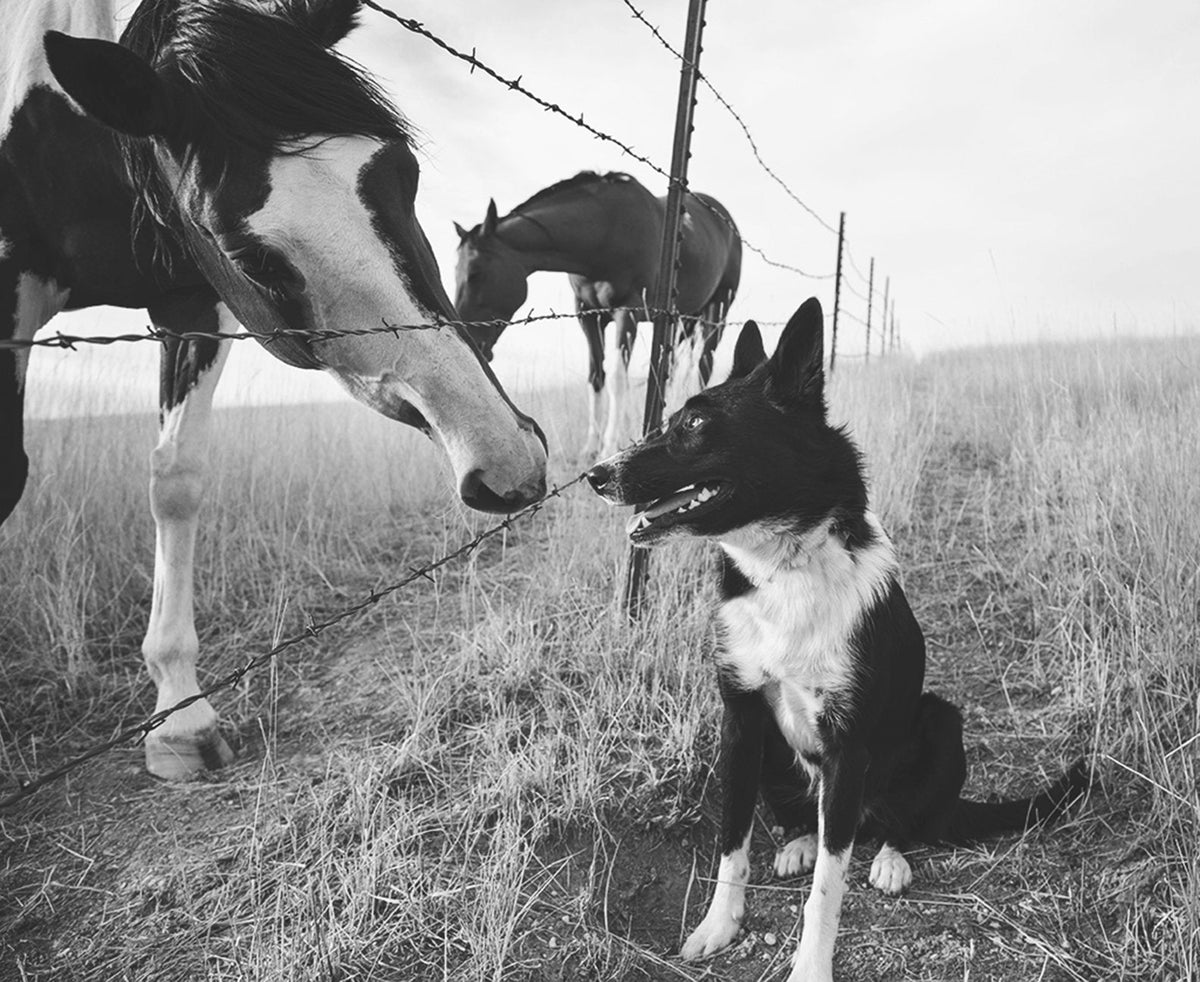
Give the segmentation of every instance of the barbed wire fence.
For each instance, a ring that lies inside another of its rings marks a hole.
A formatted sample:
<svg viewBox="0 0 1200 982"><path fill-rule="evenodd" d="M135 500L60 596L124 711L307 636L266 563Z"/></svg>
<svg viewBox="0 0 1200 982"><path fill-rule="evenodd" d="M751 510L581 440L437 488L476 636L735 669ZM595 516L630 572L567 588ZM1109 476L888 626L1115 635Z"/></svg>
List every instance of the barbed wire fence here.
<svg viewBox="0 0 1200 982"><path fill-rule="evenodd" d="M506 517L458 546L320 621L309 621L302 630L280 641L195 694L128 727L51 769L8 780L16 788L0 799L0 810L7 809L118 746L141 741L176 713L200 700L237 687L248 674L270 663L284 652L358 615L420 579L431 579L434 572L475 552L483 543L541 512L549 502L584 480L587 474L580 474L551 489L542 499ZM764 158L748 124L711 81L697 69L698 80L737 124L758 166L821 230L837 236L838 265L829 273L814 273L770 255L738 230L743 245L768 265L814 281L834 280L835 306L826 316L836 324L841 315L865 327L869 356L875 257L871 258L871 277L864 276L846 242L844 212L836 228L800 197ZM40 347L77 350L80 346L204 339L231 340L255 339L266 346L290 336L301 336L310 341L421 330L524 324L577 317L575 312L550 311L509 321L436 320L418 323L388 323L368 328L310 330L288 329L266 332L244 329L235 334L211 331L169 332L149 327L145 332L110 335L75 335L58 332L31 338L0 339L0 350ZM586 121L581 113L572 112L530 90L519 77L506 77L479 58L474 47L468 54L413 19L404 17L375 0L363 0L363 5L421 37L500 84L616 148L670 182L672 174L622 140ZM885 285L879 334L881 352L894 349L898 341L894 294L889 297L890 277ZM631 13L673 57L686 64L685 58L630 0L621 0ZM663 315L678 317L678 311L645 307L608 307L594 312L613 313L632 310L648 320ZM866 320L841 305L840 294L842 289L866 304ZM848 281L846 271L852 271L868 286L866 295ZM731 221L701 200L695 198L731 225ZM762 326L779 326L779 321L757 321ZM831 371L837 349L830 350Z"/></svg>

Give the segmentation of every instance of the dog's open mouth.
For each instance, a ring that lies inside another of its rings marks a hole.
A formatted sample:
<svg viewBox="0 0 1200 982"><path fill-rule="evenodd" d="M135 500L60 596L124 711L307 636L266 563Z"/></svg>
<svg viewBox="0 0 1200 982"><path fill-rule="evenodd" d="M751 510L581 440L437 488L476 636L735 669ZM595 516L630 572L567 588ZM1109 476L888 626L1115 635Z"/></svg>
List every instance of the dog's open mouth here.
<svg viewBox="0 0 1200 982"><path fill-rule="evenodd" d="M666 496L639 507L627 524L626 530L631 540L636 542L652 538L674 526L693 520L714 509L732 494L733 486L726 481L712 480L688 485Z"/></svg>

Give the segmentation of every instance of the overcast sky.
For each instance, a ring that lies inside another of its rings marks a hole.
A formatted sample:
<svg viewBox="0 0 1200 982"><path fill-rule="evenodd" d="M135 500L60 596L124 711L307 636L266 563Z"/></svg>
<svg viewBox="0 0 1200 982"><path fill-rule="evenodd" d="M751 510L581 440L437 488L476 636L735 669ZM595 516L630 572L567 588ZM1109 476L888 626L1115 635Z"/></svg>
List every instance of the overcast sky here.
<svg viewBox="0 0 1200 982"><path fill-rule="evenodd" d="M1200 321L1200 4L1195 0L1051 2L1047 0L864 2L789 0L751 3L710 0L701 68L745 120L767 163L831 225L844 209L851 252L864 275L872 255L880 278L890 276L905 345L916 353L963 344L1120 332L1193 332ZM477 223L492 196L503 213L539 188L582 169L629 171L660 194L666 181L645 167L367 9L344 50L377 73L424 136L419 212L451 292L456 238L450 222ZM502 72L668 167L679 65L618 0L384 0ZM836 241L760 170L739 127L703 88L697 111L690 184L725 202L747 240L778 260L823 274L834 268ZM812 292L831 305L833 285L772 269L749 253L732 319L780 320ZM500 342L501 377L542 351L542 372L583 376L584 347L577 328L565 322ZM685 24L687 0L639 0L637 5L678 47ZM565 275L535 275L530 304L539 311L571 308ZM843 350L861 350L861 327L846 323ZM848 268L848 284L863 293L866 285ZM846 297L854 315L865 314L861 300Z"/></svg>

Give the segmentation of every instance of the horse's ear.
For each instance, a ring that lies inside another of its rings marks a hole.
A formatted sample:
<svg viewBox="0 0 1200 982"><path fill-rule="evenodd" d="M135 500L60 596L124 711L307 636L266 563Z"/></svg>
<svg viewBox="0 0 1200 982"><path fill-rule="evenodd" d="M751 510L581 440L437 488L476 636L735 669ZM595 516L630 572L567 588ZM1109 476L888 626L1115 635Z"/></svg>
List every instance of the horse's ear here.
<svg viewBox="0 0 1200 982"><path fill-rule="evenodd" d="M455 230L461 241L465 240L468 237L469 233L465 228L455 221L453 223Z"/></svg>
<svg viewBox="0 0 1200 982"><path fill-rule="evenodd" d="M290 20L299 28L310 35L325 47L331 47L344 39L357 24L357 16L361 7L361 0L282 0L278 8L280 14Z"/></svg>
<svg viewBox="0 0 1200 982"><path fill-rule="evenodd" d="M759 329L755 321L747 320L736 343L729 379L744 378L767 359Z"/></svg>
<svg viewBox="0 0 1200 982"><path fill-rule="evenodd" d="M780 402L789 403L799 402L814 403L823 407L824 374L823 369L823 334L824 316L819 302L815 297L807 299L790 319L769 362L769 394Z"/></svg>
<svg viewBox="0 0 1200 982"><path fill-rule="evenodd" d="M498 217L496 205L494 199L490 199L486 215L481 228L482 235L487 236L494 233L498 222Z"/></svg>
<svg viewBox="0 0 1200 982"><path fill-rule="evenodd" d="M128 49L109 41L73 37L56 31L47 31L43 41L48 64L55 78L69 96L87 113L106 125L130 135L143 137L167 135L170 123L170 109L167 88L148 63Z"/></svg>

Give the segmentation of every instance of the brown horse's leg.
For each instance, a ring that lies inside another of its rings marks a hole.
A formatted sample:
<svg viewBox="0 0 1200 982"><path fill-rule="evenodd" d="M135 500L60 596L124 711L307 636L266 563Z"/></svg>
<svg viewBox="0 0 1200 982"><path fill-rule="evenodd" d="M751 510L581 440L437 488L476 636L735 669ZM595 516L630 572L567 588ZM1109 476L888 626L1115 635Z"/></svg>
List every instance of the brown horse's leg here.
<svg viewBox="0 0 1200 982"><path fill-rule="evenodd" d="M604 392L606 379L604 360L604 329L610 318L606 315L579 309L578 317L588 345L589 363L589 425L587 438L581 456L584 461L589 463L595 460L600 448L605 422Z"/></svg>
<svg viewBox="0 0 1200 982"><path fill-rule="evenodd" d="M213 394L231 342L206 339L184 341L172 339L163 347L160 392L161 426L159 440L151 458L150 502L156 525L155 573L150 619L142 649L148 671L157 688L156 713L200 691L195 673L199 642L194 625L193 567L198 515L206 477L210 414ZM151 773L166 779L183 779L199 771L223 766L233 755L218 731L216 710L204 699L171 716L145 740L145 764ZM232 333L239 328L231 313L210 294L176 298L150 308L152 322L173 332L194 329Z"/></svg>
<svg viewBox="0 0 1200 982"><path fill-rule="evenodd" d="M634 428L630 421L630 406L628 372L628 364L636 338L637 320L630 310L621 310L613 315L613 332L606 356L605 362L608 379L609 411L601 453L602 459L611 456L624 444L631 441L640 430Z"/></svg>
<svg viewBox="0 0 1200 982"><path fill-rule="evenodd" d="M28 474L28 460L23 447L23 419L25 376L31 349L0 349L0 524L12 513L23 492ZM65 305L68 295L54 280L21 271L15 255L5 256L5 241L0 237L0 338L29 339Z"/></svg>

